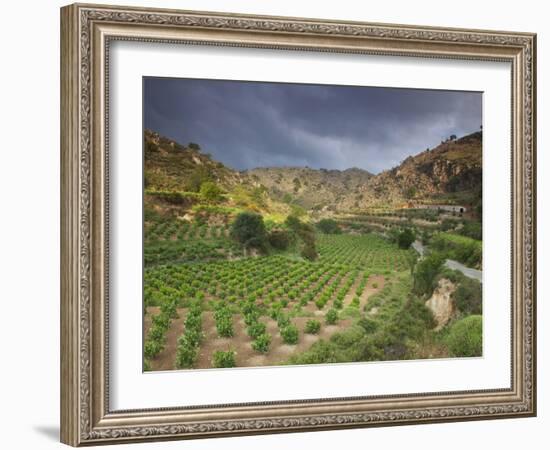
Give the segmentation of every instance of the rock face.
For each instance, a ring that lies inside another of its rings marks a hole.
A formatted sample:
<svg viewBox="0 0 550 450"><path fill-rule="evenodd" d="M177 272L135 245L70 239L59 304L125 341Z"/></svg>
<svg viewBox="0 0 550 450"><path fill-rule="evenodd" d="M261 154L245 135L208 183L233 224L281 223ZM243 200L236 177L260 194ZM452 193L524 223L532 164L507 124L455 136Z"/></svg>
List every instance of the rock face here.
<svg viewBox="0 0 550 450"><path fill-rule="evenodd" d="M470 204L481 197L482 171L482 133L477 132L456 140L450 140L443 142L435 148L408 157L398 166L375 175L363 169L351 168L344 170L315 169L307 167L263 167L239 172L215 160L207 153L202 152L197 144L182 145L151 130L145 130L144 136L145 146L145 188L163 191L188 191L191 180L207 176L228 192L239 186L260 191L275 202L287 205L297 205L310 211L330 216L331 214L362 211L370 208L413 207L428 200L432 203L441 196L447 197L451 194L461 193L461 203L469 203L464 197L472 198Z"/></svg>
<svg viewBox="0 0 550 450"><path fill-rule="evenodd" d="M406 202L420 201L451 193L475 192L481 189L482 177L482 132L476 132L458 139L445 141L436 147L408 157L398 166L375 175L361 169L354 168L343 171L292 167L277 167L253 169L242 173L248 176L257 184L265 187L277 198L282 198L286 195L307 209L341 211L350 211L380 206L391 206L398 207Z"/></svg>
<svg viewBox="0 0 550 450"><path fill-rule="evenodd" d="M439 280L438 285L434 291L431 298L427 300L425 304L432 312L435 320L437 324L435 330L438 331L446 325L454 313L454 303L451 297L456 288L456 287L450 280L443 278Z"/></svg>
<svg viewBox="0 0 550 450"><path fill-rule="evenodd" d="M363 200L364 196L362 191L374 175L365 170L354 168L339 170L313 169L308 167L265 167L248 170L241 174L247 175L253 184L266 187L274 198L282 199L286 198L291 199L307 209L324 210L322 209L337 210L339 206L346 198L353 199L353 202Z"/></svg>

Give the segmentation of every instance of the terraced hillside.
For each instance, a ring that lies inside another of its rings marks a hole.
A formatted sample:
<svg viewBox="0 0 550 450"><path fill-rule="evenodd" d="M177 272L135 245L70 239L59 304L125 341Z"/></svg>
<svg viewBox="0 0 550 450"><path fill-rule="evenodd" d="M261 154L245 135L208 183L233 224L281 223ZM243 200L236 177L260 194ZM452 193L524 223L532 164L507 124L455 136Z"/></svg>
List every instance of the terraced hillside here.
<svg viewBox="0 0 550 450"><path fill-rule="evenodd" d="M406 160L397 168L375 175L355 167L344 171L303 168L261 168L240 173L215 160L195 143L182 145L151 131L144 131L144 265L143 346L145 370L197 369L389 360L481 355L481 286L444 267L445 258L457 259L473 267L481 267L481 223L477 214L465 215L415 207L416 203L467 201L469 206L480 200L481 166L481 134L447 142ZM450 313L436 321L429 305L438 305L439 286L445 286ZM422 240L428 250L422 259L411 246L415 239ZM461 335L464 320L468 320L468 335Z"/></svg>

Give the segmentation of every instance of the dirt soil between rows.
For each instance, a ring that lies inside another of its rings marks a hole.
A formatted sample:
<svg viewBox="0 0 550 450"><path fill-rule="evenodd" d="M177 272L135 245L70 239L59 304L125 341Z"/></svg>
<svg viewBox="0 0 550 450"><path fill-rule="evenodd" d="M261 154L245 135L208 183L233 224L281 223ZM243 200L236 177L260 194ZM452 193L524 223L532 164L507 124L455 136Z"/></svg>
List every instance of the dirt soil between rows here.
<svg viewBox="0 0 550 450"><path fill-rule="evenodd" d="M260 320L266 324L266 328L272 339L268 352L264 354L256 351L252 348L252 340L246 332L246 325L241 314L233 315L234 336L230 338L222 338L218 337L213 314L210 310L203 313L203 328L204 338L200 346L199 355L195 365L195 369L203 369L212 368L212 359L214 352L218 350L225 351L232 350L236 352L236 367L250 367L284 365L290 356L306 351L316 342L322 339L327 340L335 333L344 330L353 324L354 320L349 318L340 319L335 325L327 325L324 320L324 315L332 305L332 299L322 310L318 310L313 301L308 303L303 310L307 316L291 318L292 323L299 329L299 342L295 345L285 344L280 335L276 320L264 316ZM178 317L172 320L170 327L167 333L165 349L158 355L150 361L152 370L174 370L177 348L177 339L183 334L186 309L181 307L178 311ZM364 309L370 297L381 290L384 286L385 278L381 275L371 275L360 299L360 312ZM321 328L318 334L312 335L304 332L306 322L313 317L321 322ZM159 312L159 307L148 307L144 318L143 331L146 336L151 324L151 317ZM344 300L344 307L349 306L361 281L358 276Z"/></svg>

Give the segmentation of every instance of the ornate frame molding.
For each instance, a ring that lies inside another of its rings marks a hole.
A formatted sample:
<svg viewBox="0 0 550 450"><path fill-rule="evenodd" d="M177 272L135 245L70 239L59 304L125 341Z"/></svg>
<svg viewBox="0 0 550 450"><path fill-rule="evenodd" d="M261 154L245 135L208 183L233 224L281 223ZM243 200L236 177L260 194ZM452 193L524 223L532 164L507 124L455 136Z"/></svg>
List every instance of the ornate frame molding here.
<svg viewBox="0 0 550 450"><path fill-rule="evenodd" d="M317 430L337 428L528 416L536 414L535 264L536 256L535 126L536 38L534 34L316 20L75 4L61 9L61 185L61 262L62 319L61 340L61 440L73 446L133 441ZM512 66L513 135L512 288L512 385L510 389L472 392L428 393L381 397L263 403L159 410L110 411L108 393L108 267L107 263L108 247L108 119L107 100L109 43L114 39L315 51L508 61Z"/></svg>

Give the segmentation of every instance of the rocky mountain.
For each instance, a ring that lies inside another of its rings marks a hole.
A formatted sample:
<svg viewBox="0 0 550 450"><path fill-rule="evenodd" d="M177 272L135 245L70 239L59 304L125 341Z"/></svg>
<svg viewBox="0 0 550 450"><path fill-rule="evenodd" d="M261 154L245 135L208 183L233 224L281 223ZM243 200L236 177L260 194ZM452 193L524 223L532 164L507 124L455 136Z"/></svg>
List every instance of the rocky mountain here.
<svg viewBox="0 0 550 450"><path fill-rule="evenodd" d="M442 143L437 147L407 158L398 166L376 175L362 169L354 168L342 171L332 170L288 167L258 168L245 172L256 184L265 186L271 194L277 198L296 202L307 209L337 211L347 211L379 206L400 207L411 203L429 201L438 201L446 202L455 198L469 202L481 188L482 166L482 133L477 132L458 139L450 139Z"/></svg>
<svg viewBox="0 0 550 450"><path fill-rule="evenodd" d="M252 210L272 218L286 218L293 210L293 206L278 201L270 196L265 187L255 185L248 176L232 169L212 159L211 155L202 151L199 145L194 143L182 145L151 130L144 130L144 180L145 194L144 199L145 213L166 214L190 219L201 214L201 211L208 211L207 215L221 222L227 221L227 216L238 210Z"/></svg>
<svg viewBox="0 0 550 450"><path fill-rule="evenodd" d="M151 189L159 191L198 191L201 183L207 179L215 182L225 189L229 189L236 185L243 183L243 178L240 173L227 167L220 162L215 162L208 153L203 153L198 144L190 143L186 146L182 145L151 130L144 130L144 181L145 189Z"/></svg>
<svg viewBox="0 0 550 450"><path fill-rule="evenodd" d="M296 203L307 209L321 209L328 206L336 205L343 201L347 196L359 194L362 188L367 185L373 175L368 171L356 168L342 170L313 169L306 167L271 167L269 168L257 168L242 173L250 179L250 182L258 186L264 186L272 196L286 203Z"/></svg>
<svg viewBox="0 0 550 450"><path fill-rule="evenodd" d="M243 197L243 192L258 205L275 205L279 212L297 206L310 211L336 212L360 210L375 207L401 207L427 202L464 202L472 204L480 198L482 177L482 133L478 132L457 139L453 138L443 142L437 147L407 158L398 166L375 175L363 169L353 168L341 170L314 169L306 167L265 167L239 172L227 167L202 151L197 144L181 145L150 130L145 130L145 191L198 192L203 181L214 181L227 195L230 200Z"/></svg>
<svg viewBox="0 0 550 450"><path fill-rule="evenodd" d="M449 139L433 149L428 149L421 153L407 158L398 166L374 176L361 189L362 197L359 202L351 202L350 198L342 204L343 208L359 208L380 205L387 205L398 206L405 203L411 204L434 201L446 202L454 199L458 201L474 202L481 192L482 180L482 132L477 132L458 139Z"/></svg>

